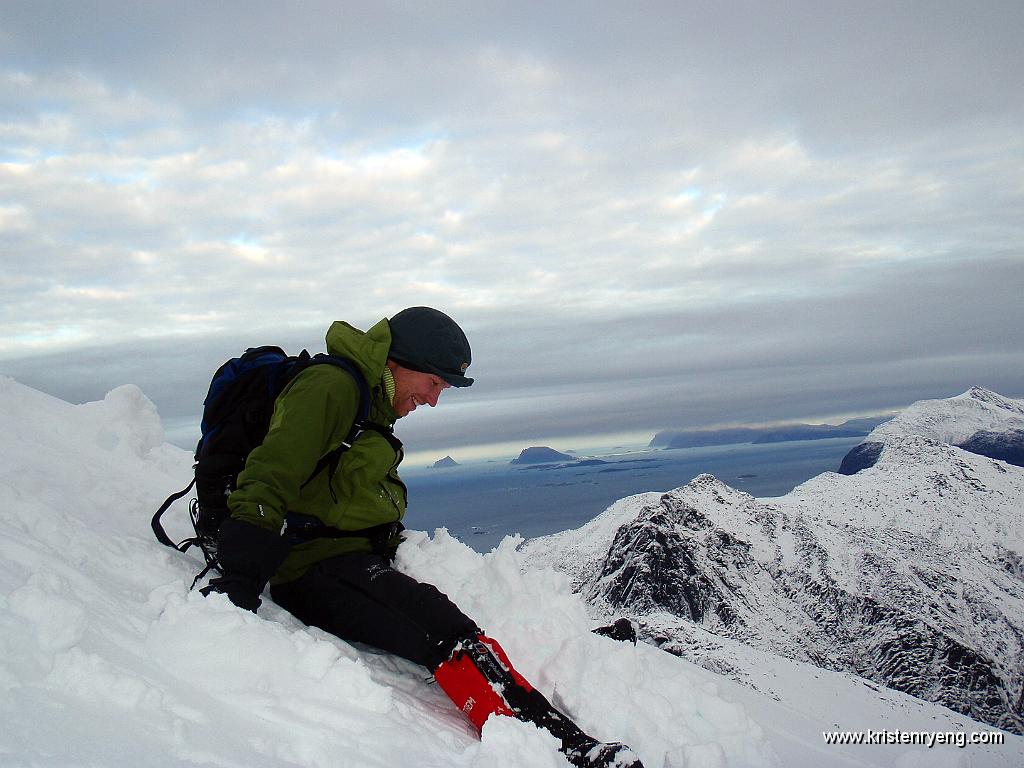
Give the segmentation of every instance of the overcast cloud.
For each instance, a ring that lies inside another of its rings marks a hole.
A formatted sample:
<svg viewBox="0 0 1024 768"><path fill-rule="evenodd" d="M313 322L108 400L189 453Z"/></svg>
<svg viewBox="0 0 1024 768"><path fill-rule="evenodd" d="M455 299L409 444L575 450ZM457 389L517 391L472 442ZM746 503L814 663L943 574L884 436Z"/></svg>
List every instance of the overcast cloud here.
<svg viewBox="0 0 1024 768"><path fill-rule="evenodd" d="M399 432L413 451L457 456L482 443L578 445L671 427L830 418L889 410L923 397L949 397L977 384L1024 396L1024 109L1021 2L781 3L525 3L514 10L490 3L52 3L35 1L0 5L0 372L69 400L95 400L120 383L138 383L156 403L174 440L192 441L210 372L250 343L316 348L334 318L365 327L409 304L437 305L464 325L474 347L474 388L444 394L441 408L404 419Z"/></svg>

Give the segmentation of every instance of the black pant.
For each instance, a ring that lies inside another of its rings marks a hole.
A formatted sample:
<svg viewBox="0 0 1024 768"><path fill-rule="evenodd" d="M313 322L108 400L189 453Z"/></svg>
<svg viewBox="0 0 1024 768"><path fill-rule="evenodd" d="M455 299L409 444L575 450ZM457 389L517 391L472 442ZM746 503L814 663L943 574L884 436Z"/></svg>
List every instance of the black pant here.
<svg viewBox="0 0 1024 768"><path fill-rule="evenodd" d="M391 568L382 556L371 554L354 554L334 557L317 563L299 579L270 588L274 601L308 625L316 626L344 640L366 643L423 665L431 672L450 655L456 640L479 632L474 622L462 613L449 598L432 585L420 582Z"/></svg>

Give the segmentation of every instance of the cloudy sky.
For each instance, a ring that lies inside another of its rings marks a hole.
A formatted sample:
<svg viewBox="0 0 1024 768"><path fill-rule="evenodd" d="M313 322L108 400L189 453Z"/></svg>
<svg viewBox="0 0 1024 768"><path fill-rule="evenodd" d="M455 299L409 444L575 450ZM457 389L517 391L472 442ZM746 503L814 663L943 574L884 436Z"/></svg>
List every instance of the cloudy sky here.
<svg viewBox="0 0 1024 768"><path fill-rule="evenodd" d="M920 398L953 396L978 383L1011 396L1024 396L1024 45L1024 3L1010 2L574 2L501 4L482 2L5 2L0 16L0 372L75 403L98 398L119 384L136 383L156 402L172 440L192 443L209 374L224 359L259 342L321 350L323 333L334 318L365 327L409 305L431 304L456 317L473 342L475 387L444 393L442 406L404 419L399 432L413 451L469 456L482 444L565 448L650 437L658 429L801 419L819 421L898 408Z"/></svg>

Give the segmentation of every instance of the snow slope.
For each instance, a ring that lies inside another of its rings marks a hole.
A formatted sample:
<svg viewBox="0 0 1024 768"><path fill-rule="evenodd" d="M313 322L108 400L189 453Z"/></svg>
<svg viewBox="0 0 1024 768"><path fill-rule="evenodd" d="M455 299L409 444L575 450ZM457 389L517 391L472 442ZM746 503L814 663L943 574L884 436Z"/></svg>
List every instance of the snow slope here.
<svg viewBox="0 0 1024 768"><path fill-rule="evenodd" d="M200 563L160 546L149 532L149 516L166 494L185 484L191 469L190 455L163 443L160 422L152 405L136 387L120 387L100 403L72 406L0 378L0 723L0 765L14 765L415 766L565 766L552 738L533 727L503 718L488 723L482 742L420 667L306 628L267 601L258 617L237 609L221 596L205 599L187 588ZM482 557L441 531L432 538L417 533L402 549L400 567L443 588L505 645L524 673L597 735L628 741L650 765L699 765L708 753L716 765L776 765L762 730L740 706L721 694L709 674L647 646L624 645L592 634L584 606L554 571L522 572L515 540Z"/></svg>
<svg viewBox="0 0 1024 768"><path fill-rule="evenodd" d="M420 667L305 627L267 600L258 616L237 609L220 595L206 599L187 589L200 563L160 546L149 532L149 516L168 493L186 484L192 457L164 443L160 421L150 401L134 386L121 387L99 402L74 407L0 377L0 766L246 766L421 766L523 768L565 767L551 736L508 718L491 718L480 740ZM1018 765L1024 762L1023 740L1016 736L1000 747L825 746L820 730L879 728L970 731L977 725L907 696L866 688L859 680L797 664L768 666L777 684L765 695L650 646L617 643L589 632L593 622L564 574L545 568L526 569L515 539L482 556L438 530L432 536L415 532L400 550L399 568L437 584L503 643L526 676L596 735L630 742L649 768L751 766Z"/></svg>

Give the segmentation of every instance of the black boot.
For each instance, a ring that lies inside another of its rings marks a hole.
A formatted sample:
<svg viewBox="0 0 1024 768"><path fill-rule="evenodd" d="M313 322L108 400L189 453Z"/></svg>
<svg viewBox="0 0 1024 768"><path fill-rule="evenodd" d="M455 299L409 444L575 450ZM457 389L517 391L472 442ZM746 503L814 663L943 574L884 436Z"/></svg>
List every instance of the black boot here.
<svg viewBox="0 0 1024 768"><path fill-rule="evenodd" d="M557 709L538 691L513 669L503 651L495 641L482 635L463 643L462 648L487 680L500 687L504 699L517 719L532 723L554 735L561 743L560 749L569 761L578 768L643 768L642 764L629 747L620 743L604 743L586 734L569 718Z"/></svg>
<svg viewBox="0 0 1024 768"><path fill-rule="evenodd" d="M636 646L638 640L635 629L630 621L625 618L620 618L610 625L599 627L592 630L593 633L609 637L620 642L630 642Z"/></svg>
<svg viewBox="0 0 1024 768"><path fill-rule="evenodd" d="M561 750L571 764L580 768L643 768L642 764L629 747L620 743L604 743L591 739L587 743L574 747L568 748L564 746Z"/></svg>

